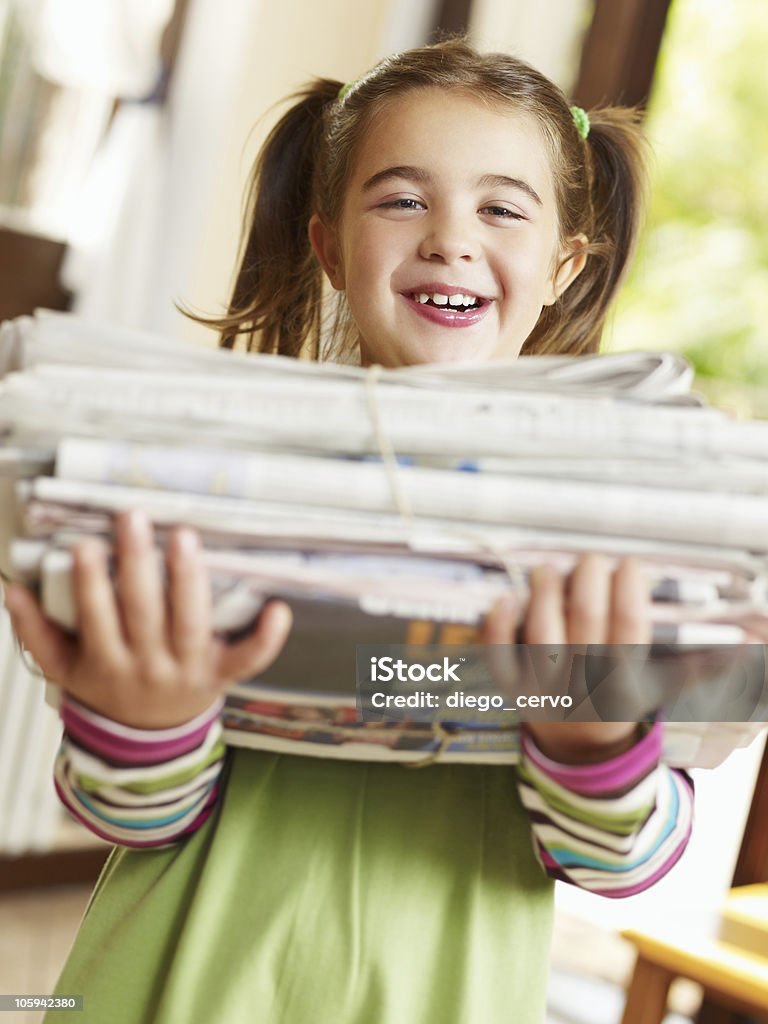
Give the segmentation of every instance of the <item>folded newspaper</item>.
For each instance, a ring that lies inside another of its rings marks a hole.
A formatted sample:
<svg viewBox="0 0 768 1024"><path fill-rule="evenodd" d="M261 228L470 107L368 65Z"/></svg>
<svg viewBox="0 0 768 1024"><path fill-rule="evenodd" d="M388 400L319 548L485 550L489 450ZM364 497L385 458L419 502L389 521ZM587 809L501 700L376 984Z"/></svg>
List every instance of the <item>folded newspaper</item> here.
<svg viewBox="0 0 768 1024"><path fill-rule="evenodd" d="M494 600L513 589L525 599L527 572L544 560L567 570L585 550L641 557L652 579L654 642L702 647L741 643L750 616L767 614L768 423L738 421L690 396L691 370L680 357L663 353L632 353L592 357L537 357L483 364L368 369L198 348L61 314L41 313L0 327L0 569L39 588L47 614L66 628L76 628L70 585L71 546L85 534L111 539L112 518L119 510L140 505L153 517L161 545L169 528L183 522L200 530L214 590L214 628L232 635L249 626L269 597L285 597L295 609L295 628L285 651L264 677L232 688L224 722L231 743L326 756L402 760L516 760L516 725L360 720L355 701L356 644L471 643ZM732 723L726 731L705 725L668 728L668 757L679 764L707 764L754 733L754 725Z"/></svg>

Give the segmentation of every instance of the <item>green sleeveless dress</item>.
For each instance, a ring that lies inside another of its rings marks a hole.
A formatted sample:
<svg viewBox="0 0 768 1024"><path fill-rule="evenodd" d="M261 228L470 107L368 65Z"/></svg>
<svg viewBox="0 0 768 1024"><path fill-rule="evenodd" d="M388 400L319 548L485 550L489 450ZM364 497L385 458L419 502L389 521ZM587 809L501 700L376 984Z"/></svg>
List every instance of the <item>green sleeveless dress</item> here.
<svg viewBox="0 0 768 1024"><path fill-rule="evenodd" d="M214 816L188 840L156 850L115 849L96 887L56 993L84 995L83 1024L501 1024L541 1024L544 1017L553 885L534 858L529 822L516 794L514 769L505 766L439 765L416 769L390 764L334 761L236 749L228 754L224 795ZM73 1024L73 1013L49 1012L45 1024Z"/></svg>

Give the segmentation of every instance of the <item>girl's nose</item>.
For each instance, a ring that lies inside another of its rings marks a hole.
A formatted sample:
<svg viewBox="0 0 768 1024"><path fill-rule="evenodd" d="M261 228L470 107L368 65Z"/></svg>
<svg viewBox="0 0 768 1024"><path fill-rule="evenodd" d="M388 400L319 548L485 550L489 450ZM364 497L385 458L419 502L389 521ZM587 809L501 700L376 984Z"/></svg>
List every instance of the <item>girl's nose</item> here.
<svg viewBox="0 0 768 1024"><path fill-rule="evenodd" d="M419 254L426 260L449 263L475 260L479 254L479 243L472 226L464 218L456 216L444 216L432 220L425 226L426 230L419 247Z"/></svg>

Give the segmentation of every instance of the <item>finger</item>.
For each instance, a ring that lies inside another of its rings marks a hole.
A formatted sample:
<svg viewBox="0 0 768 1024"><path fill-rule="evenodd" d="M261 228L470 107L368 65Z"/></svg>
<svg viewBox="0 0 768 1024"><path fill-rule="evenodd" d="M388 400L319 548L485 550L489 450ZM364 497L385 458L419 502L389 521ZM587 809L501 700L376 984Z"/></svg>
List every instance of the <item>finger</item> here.
<svg viewBox="0 0 768 1024"><path fill-rule="evenodd" d="M480 640L485 645L485 652L491 677L498 689L510 693L521 686L519 647L516 643L516 635L521 616L521 604L514 595L508 594L498 600L487 615L481 631Z"/></svg>
<svg viewBox="0 0 768 1024"><path fill-rule="evenodd" d="M182 528L173 532L169 540L167 551L169 613L169 632L172 651L179 661L186 664L199 666L208 656L211 640L211 589L209 577L201 559L199 538L196 532L187 528Z"/></svg>
<svg viewBox="0 0 768 1024"><path fill-rule="evenodd" d="M28 589L18 584L6 584L4 598L13 628L20 642L29 652L45 676L54 682L65 683L70 673L77 647L75 641L45 617L38 602Z"/></svg>
<svg viewBox="0 0 768 1024"><path fill-rule="evenodd" d="M520 616L520 603L511 593L498 599L486 617L481 633L481 642L489 644L510 644L515 642L515 636Z"/></svg>
<svg viewBox="0 0 768 1024"><path fill-rule="evenodd" d="M217 667L217 675L222 682L231 680L242 679L260 674L273 662L280 652L290 632L293 619L290 607L283 601L272 601L262 611L254 628L248 636L234 644L221 644Z"/></svg>
<svg viewBox="0 0 768 1024"><path fill-rule="evenodd" d="M148 656L166 648L166 618L164 589L150 521L143 511L134 509L119 515L116 524L117 558L117 574L123 627L128 644L140 654Z"/></svg>
<svg viewBox="0 0 768 1024"><path fill-rule="evenodd" d="M524 625L525 642L529 644L566 644L566 625L564 611L564 582L559 572L551 565L537 566L530 574L531 595Z"/></svg>
<svg viewBox="0 0 768 1024"><path fill-rule="evenodd" d="M611 611L609 635L609 642L613 644L634 644L647 645L651 643L652 635L650 587L642 566L637 559L628 558L621 561L613 574L611 588Z"/></svg>
<svg viewBox="0 0 768 1024"><path fill-rule="evenodd" d="M588 554L580 558L571 574L567 606L567 642L574 644L605 644L608 640L611 618L611 577L610 564L605 557L597 554Z"/></svg>
<svg viewBox="0 0 768 1024"><path fill-rule="evenodd" d="M72 550L73 562L73 587L78 631L82 648L106 665L126 652L114 589L109 573L106 548L100 541L88 540L76 545Z"/></svg>

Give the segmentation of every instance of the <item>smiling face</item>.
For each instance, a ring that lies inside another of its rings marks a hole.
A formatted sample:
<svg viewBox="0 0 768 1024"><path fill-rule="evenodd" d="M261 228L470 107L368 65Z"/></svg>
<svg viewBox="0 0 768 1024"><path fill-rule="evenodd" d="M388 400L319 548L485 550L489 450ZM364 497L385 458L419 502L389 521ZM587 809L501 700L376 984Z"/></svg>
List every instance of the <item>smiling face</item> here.
<svg viewBox="0 0 768 1024"><path fill-rule="evenodd" d="M339 225L332 227L315 214L309 227L313 246L334 288L344 290L360 335L361 363L394 366L433 362L465 362L517 356L537 321L542 307L553 303L583 266L582 235L561 245L552 176L545 144L535 120L529 114L485 105L464 92L422 87L392 99L374 118L359 149L349 179Z"/></svg>

